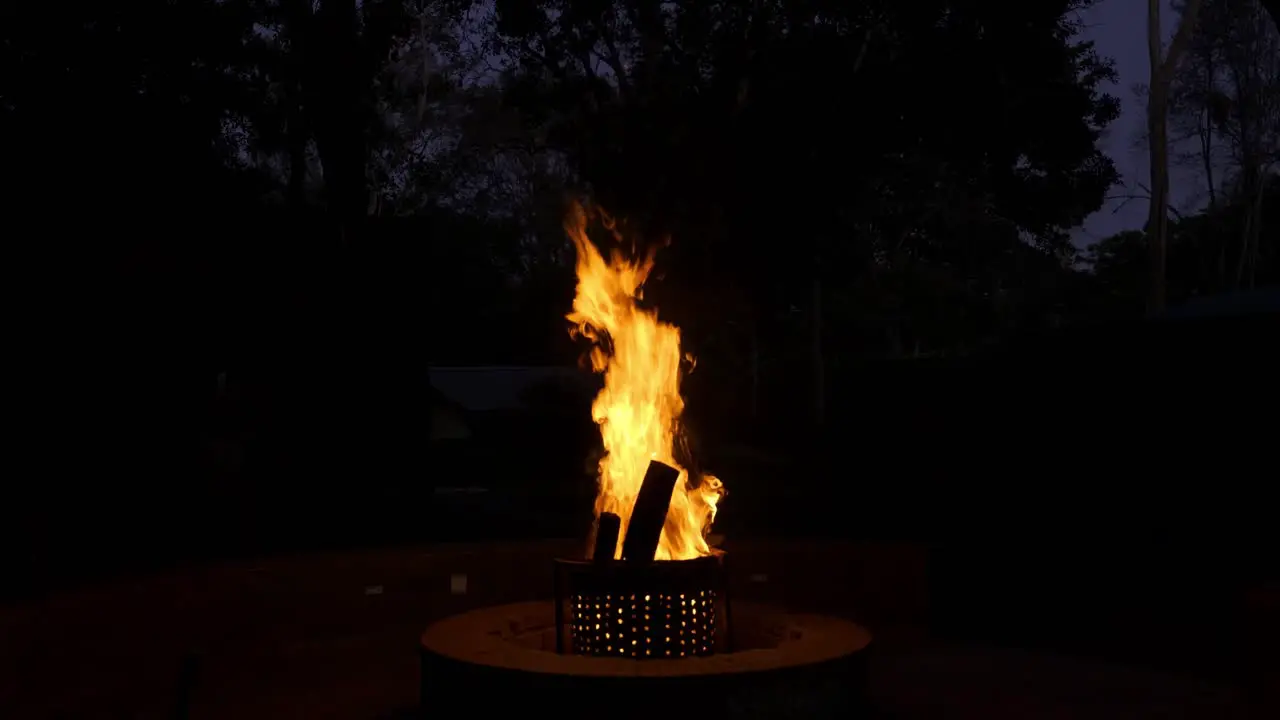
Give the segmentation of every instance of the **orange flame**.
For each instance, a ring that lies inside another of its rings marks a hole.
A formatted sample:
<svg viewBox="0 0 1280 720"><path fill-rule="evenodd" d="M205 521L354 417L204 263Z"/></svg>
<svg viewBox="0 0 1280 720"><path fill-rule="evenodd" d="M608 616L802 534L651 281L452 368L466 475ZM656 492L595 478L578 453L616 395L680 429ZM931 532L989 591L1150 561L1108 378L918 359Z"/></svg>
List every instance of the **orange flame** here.
<svg viewBox="0 0 1280 720"><path fill-rule="evenodd" d="M651 458L680 470L655 558L659 560L683 560L711 554L706 538L715 517L717 502L724 493L723 484L714 476L704 475L695 483L673 457L676 424L685 404L680 394L681 356L679 328L658 320L656 312L636 306L644 283L653 266L653 251L640 260L629 259L615 249L608 263L587 236L587 211L575 202L565 220L565 230L577 249L577 290L569 320L575 324L575 331L593 342L590 356L594 371L604 374L604 386L593 402L592 416L600 427L605 454L600 463L595 513L612 512L621 517L621 529L614 557L618 559L633 507ZM611 218L599 212L604 227L620 240Z"/></svg>

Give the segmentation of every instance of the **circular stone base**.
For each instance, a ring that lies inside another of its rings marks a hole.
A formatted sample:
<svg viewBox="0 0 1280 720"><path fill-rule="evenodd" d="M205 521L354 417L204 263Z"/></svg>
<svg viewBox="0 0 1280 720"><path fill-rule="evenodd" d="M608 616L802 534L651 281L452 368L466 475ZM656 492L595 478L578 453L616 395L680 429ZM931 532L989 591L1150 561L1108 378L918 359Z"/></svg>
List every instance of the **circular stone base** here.
<svg viewBox="0 0 1280 720"><path fill-rule="evenodd" d="M513 604L472 611L440 621L428 628L421 638L423 708L426 714L494 712L544 713L571 718L759 717L813 717L836 713L845 718L861 709L865 698L866 654L872 636L860 626L835 617L787 614L767 607L738 603L733 604L733 652L673 660L632 660L555 654L554 607L550 601Z"/></svg>

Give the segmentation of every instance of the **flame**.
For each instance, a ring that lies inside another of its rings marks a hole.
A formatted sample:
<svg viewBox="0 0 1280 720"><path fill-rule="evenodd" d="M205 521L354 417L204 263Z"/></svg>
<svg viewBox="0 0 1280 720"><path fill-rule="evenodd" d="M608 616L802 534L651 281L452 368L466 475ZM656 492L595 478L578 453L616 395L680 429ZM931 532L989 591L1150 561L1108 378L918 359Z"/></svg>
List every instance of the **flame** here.
<svg viewBox="0 0 1280 720"><path fill-rule="evenodd" d="M588 214L581 205L574 203L566 217L564 227L576 250L577 291L568 319L575 324L575 332L593 341L590 355L593 371L604 374L604 385L591 406L593 419L600 427L605 455L600 461L595 513L613 512L622 519L615 559L619 557L633 507L651 458L680 470L655 558L659 560L685 560L711 554L706 538L715 517L717 502L724 493L722 482L709 474L691 481L689 472L678 464L673 455L677 424L685 403L680 395L681 353L679 328L658 320L656 312L636 305L655 259L652 251L640 260L629 259L616 249L607 262L587 236ZM605 228L620 240L612 219L596 210Z"/></svg>

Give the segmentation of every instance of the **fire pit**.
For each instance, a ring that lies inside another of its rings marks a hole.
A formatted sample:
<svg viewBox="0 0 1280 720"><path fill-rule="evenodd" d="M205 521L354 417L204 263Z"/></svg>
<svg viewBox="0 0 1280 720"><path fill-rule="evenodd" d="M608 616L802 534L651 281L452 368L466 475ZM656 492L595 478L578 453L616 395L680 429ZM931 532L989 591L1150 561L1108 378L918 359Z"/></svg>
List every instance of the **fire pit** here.
<svg viewBox="0 0 1280 720"><path fill-rule="evenodd" d="M556 652L605 657L644 659L706 656L728 648L729 631L728 596L722 565L723 553L693 560L657 562L635 566L625 563L598 563L564 560L556 560Z"/></svg>
<svg viewBox="0 0 1280 720"><path fill-rule="evenodd" d="M574 718L607 716L613 718L780 716L848 715L862 708L865 701L866 657L871 635L853 623L832 617L790 614L763 606L740 604L735 609L731 650L708 655L643 660L558 652L555 603L542 601L486 608L458 615L431 626L421 638L422 705L427 714L484 716L488 712L518 713L541 704L540 698L552 698L556 716Z"/></svg>
<svg viewBox="0 0 1280 720"><path fill-rule="evenodd" d="M475 610L434 624L422 637L422 703L428 713L542 712L543 698L551 698L556 715L574 717L713 717L757 713L770 717L848 712L861 704L867 632L850 622L828 617L794 615L761 607L730 608L723 555L706 541L725 487L716 477L686 469L676 456L683 400L678 390L684 366L678 329L637 303L654 255L635 262L614 251L608 263L587 236L588 213L576 206L564 226L577 250L578 288L570 318L580 335L592 341L591 366L604 374L604 386L591 407L606 451L599 463L593 538L585 558L555 561L555 600ZM617 223L604 216L602 225L621 241Z"/></svg>

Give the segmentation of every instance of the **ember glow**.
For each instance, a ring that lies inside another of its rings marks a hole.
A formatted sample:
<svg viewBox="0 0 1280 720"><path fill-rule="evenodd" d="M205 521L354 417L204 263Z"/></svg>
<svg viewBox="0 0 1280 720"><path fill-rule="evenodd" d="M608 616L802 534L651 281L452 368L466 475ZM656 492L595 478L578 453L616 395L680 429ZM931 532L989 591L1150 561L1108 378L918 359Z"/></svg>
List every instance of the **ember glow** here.
<svg viewBox="0 0 1280 720"><path fill-rule="evenodd" d="M724 492L722 483L711 474L691 479L688 472L676 462L672 452L683 403L680 391L682 353L679 328L659 320L656 311L637 306L644 283L653 266L653 252L640 259L629 259L616 249L607 262L587 235L588 213L575 203L565 219L565 228L576 249L577 289L572 313L567 316L579 333L592 341L591 360L594 372L604 373L604 386L592 405L593 420L600 426L605 454L600 463L595 513L613 512L622 519L615 559L619 557L633 507L651 458L680 470L656 554L656 560L685 560L711 554L706 539L716 513L716 504ZM600 212L601 225L618 239L613 222Z"/></svg>

